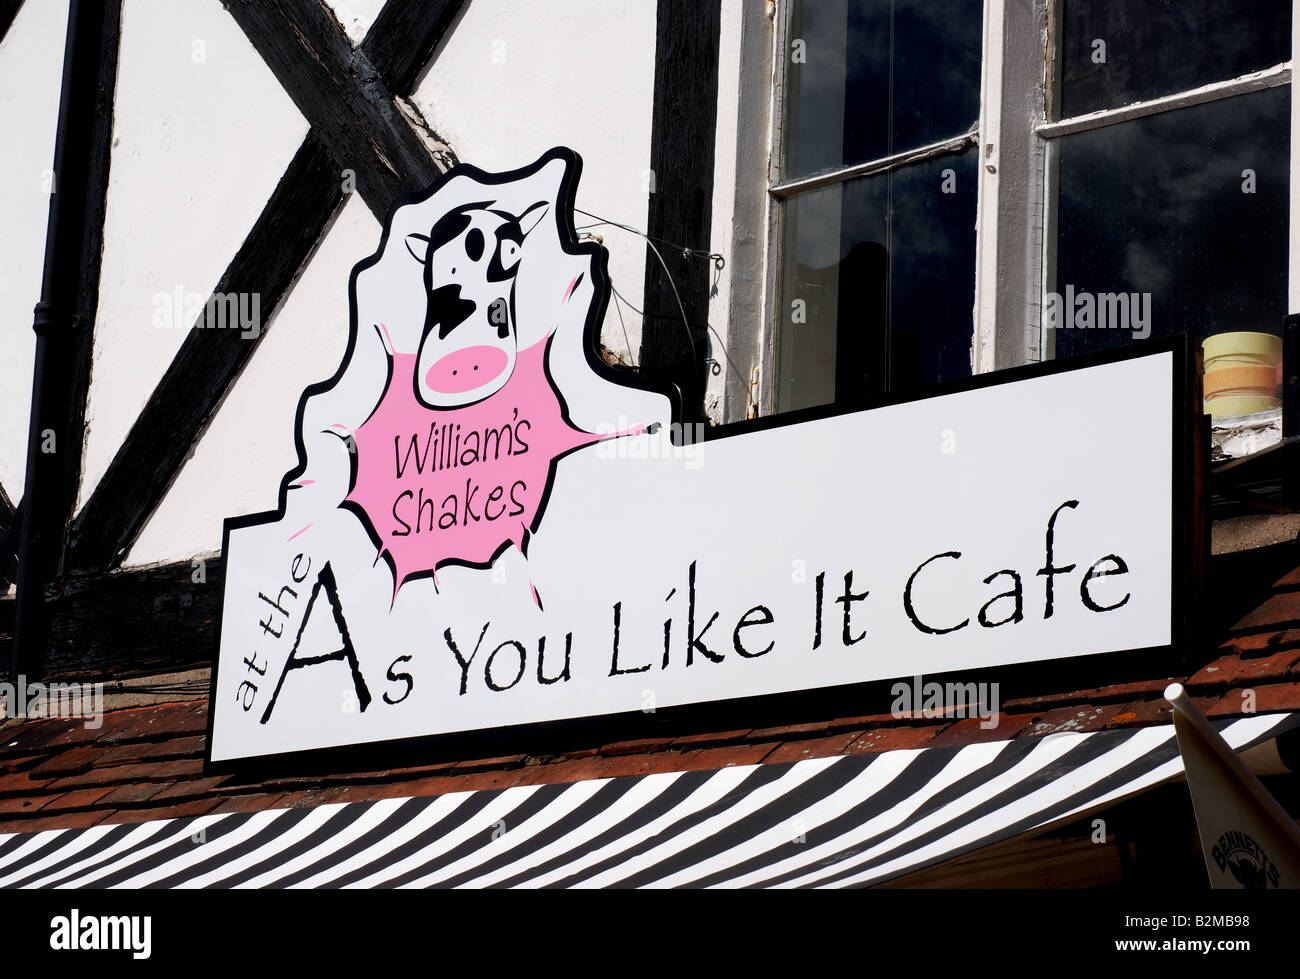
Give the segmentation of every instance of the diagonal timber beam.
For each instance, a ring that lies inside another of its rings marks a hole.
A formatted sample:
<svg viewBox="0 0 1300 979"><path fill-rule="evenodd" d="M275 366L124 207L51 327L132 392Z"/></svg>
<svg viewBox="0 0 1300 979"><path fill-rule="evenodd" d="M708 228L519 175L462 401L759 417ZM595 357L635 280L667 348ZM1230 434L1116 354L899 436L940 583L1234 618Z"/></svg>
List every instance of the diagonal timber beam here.
<svg viewBox="0 0 1300 979"><path fill-rule="evenodd" d="M396 196L425 188L454 162L449 149L429 133L411 125L363 45L353 50L341 29L319 0L228 0L228 10L283 86L340 167L354 172L357 189L378 220L383 220ZM378 40L372 49L385 53L388 65L399 63L390 46L381 46ZM409 76L411 69L389 69L394 75Z"/></svg>

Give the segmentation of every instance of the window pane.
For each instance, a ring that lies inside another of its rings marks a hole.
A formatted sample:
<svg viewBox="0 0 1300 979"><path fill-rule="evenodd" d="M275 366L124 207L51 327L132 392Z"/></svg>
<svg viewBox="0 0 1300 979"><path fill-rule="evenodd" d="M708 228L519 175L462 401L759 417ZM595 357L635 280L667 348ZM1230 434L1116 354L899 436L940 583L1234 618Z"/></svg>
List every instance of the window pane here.
<svg viewBox="0 0 1300 979"><path fill-rule="evenodd" d="M1062 81L1060 114L1062 118L1170 94L1276 65L1291 58L1291 0L1063 0L1064 12L1058 55Z"/></svg>
<svg viewBox="0 0 1300 979"><path fill-rule="evenodd" d="M966 133L978 119L979 107L982 2L973 0L793 0L787 40L784 145L784 178L791 179L876 159Z"/></svg>
<svg viewBox="0 0 1300 979"><path fill-rule="evenodd" d="M1061 138L1059 149L1059 206L1056 279L1051 291L1059 297L1058 329L1050 329L1051 296L1043 314L1057 357L1128 343L1149 330L1152 338L1185 333L1200 336L1236 330L1279 333L1286 309L1288 250L1289 85ZM1135 319L1099 329L1103 304L1113 313L1119 308L1102 294L1128 295L1129 317L1141 317L1141 303L1150 311L1148 324Z"/></svg>
<svg viewBox="0 0 1300 979"><path fill-rule="evenodd" d="M961 154L937 158L878 175L831 186L794 197L785 206L777 408L781 411L830 403L851 407L886 391L905 391L926 383L969 375L975 276L976 149Z"/></svg>

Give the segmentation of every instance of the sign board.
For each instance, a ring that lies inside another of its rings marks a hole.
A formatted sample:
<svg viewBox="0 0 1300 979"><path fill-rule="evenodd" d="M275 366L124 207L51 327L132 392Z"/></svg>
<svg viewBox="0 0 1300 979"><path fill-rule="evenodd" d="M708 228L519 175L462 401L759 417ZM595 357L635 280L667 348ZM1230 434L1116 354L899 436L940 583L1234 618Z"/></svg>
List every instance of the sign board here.
<svg viewBox="0 0 1300 979"><path fill-rule="evenodd" d="M594 352L608 291L602 248L575 238L572 213L579 158L557 149L526 169L501 175L458 166L425 195L400 201L389 215L379 247L350 277L351 338L339 372L304 393L295 420L299 465L283 479L277 512L227 520L218 666L213 673L211 763L313 750L550 724L1124 650L1167 648L1176 641L1182 359L1171 346L1068 369L1062 364L975 380L940 396L693 442L675 429L671 398L606 367Z"/></svg>

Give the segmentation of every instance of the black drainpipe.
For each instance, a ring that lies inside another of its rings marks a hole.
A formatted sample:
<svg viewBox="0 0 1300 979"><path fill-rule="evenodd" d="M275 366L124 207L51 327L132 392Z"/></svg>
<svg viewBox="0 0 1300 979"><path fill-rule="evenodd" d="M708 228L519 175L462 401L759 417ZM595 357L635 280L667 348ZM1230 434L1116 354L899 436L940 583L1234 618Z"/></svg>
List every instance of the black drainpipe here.
<svg viewBox="0 0 1300 979"><path fill-rule="evenodd" d="M33 680L42 677L50 625L44 598L47 585L59 572L67 523L74 502L75 486L69 494L67 474L78 470L80 459L80 424L71 424L79 304L82 289L92 144L96 127L96 103L107 6L102 0L71 0L66 38L41 294L33 319L36 345L16 586L14 637L9 675ZM54 434L54 451L47 451L47 432Z"/></svg>

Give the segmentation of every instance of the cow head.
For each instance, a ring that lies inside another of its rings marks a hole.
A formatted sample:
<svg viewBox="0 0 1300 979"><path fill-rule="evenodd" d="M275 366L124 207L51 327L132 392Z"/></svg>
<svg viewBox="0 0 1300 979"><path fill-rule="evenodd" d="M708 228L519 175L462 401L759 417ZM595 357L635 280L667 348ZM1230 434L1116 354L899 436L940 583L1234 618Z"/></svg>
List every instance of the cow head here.
<svg viewBox="0 0 1300 979"><path fill-rule="evenodd" d="M405 239L408 252L422 264L427 306L416 366L415 385L417 397L429 407L455 407L477 402L501 389L513 372L518 348L514 293L514 282L525 240L549 208L541 201L517 216L494 208L492 202L469 203L441 217L426 234L409 234Z"/></svg>

